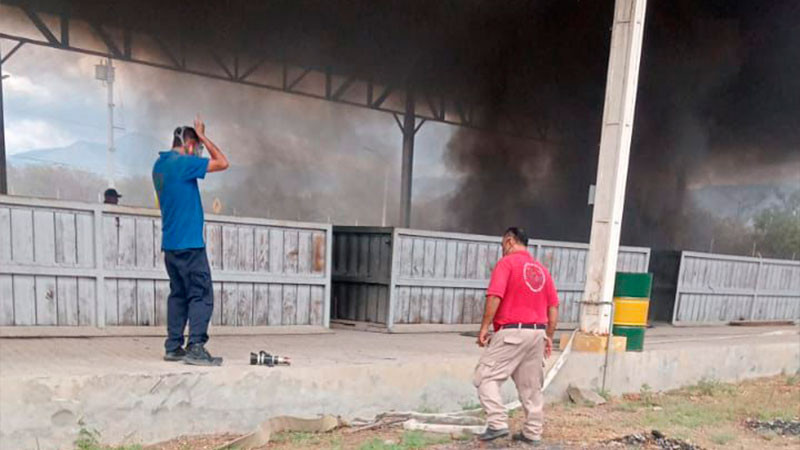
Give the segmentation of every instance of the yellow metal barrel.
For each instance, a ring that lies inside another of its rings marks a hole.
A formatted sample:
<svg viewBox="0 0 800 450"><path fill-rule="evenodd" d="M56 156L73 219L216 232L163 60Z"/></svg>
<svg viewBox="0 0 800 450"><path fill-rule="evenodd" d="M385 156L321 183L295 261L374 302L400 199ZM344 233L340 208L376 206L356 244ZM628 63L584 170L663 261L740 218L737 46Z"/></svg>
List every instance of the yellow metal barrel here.
<svg viewBox="0 0 800 450"><path fill-rule="evenodd" d="M647 320L649 304L649 298L618 297L614 299L614 325L633 326L639 326L643 327L647 325Z"/></svg>

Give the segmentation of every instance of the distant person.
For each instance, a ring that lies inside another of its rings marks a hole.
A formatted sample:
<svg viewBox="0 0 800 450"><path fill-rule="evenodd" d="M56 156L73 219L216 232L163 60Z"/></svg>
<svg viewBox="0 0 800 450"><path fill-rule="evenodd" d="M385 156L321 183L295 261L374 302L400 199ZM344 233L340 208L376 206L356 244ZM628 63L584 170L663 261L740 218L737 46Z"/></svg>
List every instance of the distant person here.
<svg viewBox="0 0 800 450"><path fill-rule="evenodd" d="M556 288L547 269L530 255L527 249L528 238L522 228L511 227L502 236L503 256L494 268L487 292L485 311L478 338L478 346L487 347L480 359L474 375L474 383L477 388L480 402L486 412L488 425L487 430L478 438L483 441L489 441L509 435L508 419L499 388L511 376L517 388L525 419L523 429L512 439L535 445L541 443L543 427L543 394L541 390L544 376L544 358L549 357L552 350L552 338L556 329L558 298ZM489 324L493 324L494 334L490 337Z"/></svg>
<svg viewBox="0 0 800 450"><path fill-rule="evenodd" d="M117 192L115 188L109 188L104 191L104 204L110 204L117 205L119 200L123 196Z"/></svg>
<svg viewBox="0 0 800 450"><path fill-rule="evenodd" d="M205 134L205 125L198 117L194 122L194 127L182 126L175 129L171 151L162 151L154 165L152 175L162 217L162 249L165 254L165 266L170 279L170 292L167 303L167 326L168 336L165 342L165 361L182 361L195 365L220 365L223 359L212 357L204 347L209 338L207 332L213 309L213 295L211 275L203 238L204 216L197 180L205 177L206 173L222 171L228 168L229 164L224 154ZM184 332L188 321L189 328L188 343L184 349ZM210 159L201 157L203 146L209 150Z"/></svg>

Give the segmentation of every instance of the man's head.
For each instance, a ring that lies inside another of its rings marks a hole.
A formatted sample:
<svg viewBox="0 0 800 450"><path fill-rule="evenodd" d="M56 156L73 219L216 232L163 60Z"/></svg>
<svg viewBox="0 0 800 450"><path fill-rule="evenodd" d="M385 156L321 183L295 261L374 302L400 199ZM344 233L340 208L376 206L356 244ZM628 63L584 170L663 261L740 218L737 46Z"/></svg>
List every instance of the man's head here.
<svg viewBox="0 0 800 450"><path fill-rule="evenodd" d="M180 126L175 129L173 136L173 141L172 148L182 154L189 155L201 156L202 150L202 145L195 129L188 126Z"/></svg>
<svg viewBox="0 0 800 450"><path fill-rule="evenodd" d="M114 205L118 204L118 200L122 197L114 188L109 188L104 191L104 203L109 204L114 204Z"/></svg>
<svg viewBox="0 0 800 450"><path fill-rule="evenodd" d="M515 251L528 249L527 248L528 237L524 229L519 227L509 227L503 235L502 244L503 255L506 255Z"/></svg>

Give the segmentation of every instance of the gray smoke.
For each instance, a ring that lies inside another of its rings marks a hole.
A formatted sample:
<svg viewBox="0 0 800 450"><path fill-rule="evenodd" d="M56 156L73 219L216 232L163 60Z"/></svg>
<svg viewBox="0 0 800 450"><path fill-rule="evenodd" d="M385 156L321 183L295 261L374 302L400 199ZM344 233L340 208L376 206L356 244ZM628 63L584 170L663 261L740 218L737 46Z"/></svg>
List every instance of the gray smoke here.
<svg viewBox="0 0 800 450"><path fill-rule="evenodd" d="M197 36L202 45L213 43L222 56L237 50L250 61L261 56L329 67L336 73L352 73L403 86L411 83L421 92L461 94L487 107L480 116L485 125L507 126L509 112L536 117L538 141L460 128L447 146L446 164L462 178L456 194L414 206L414 226L495 234L510 223L526 226L536 237L586 241L592 209L586 203L588 188L595 178L613 2L559 1L464 2L224 2L167 3L145 0L141 2L75 3L72 10L77 15L121 17L177 43L183 21L190 17L195 28L209 25L208 32ZM720 178L720 167L743 172L800 160L800 22L797 2L786 0L768 2L681 0L649 3L623 233L624 243L654 246L689 247L714 223L688 201L687 187L706 179ZM211 135L229 152L234 165L230 171L206 181L207 196L221 198L225 212L278 218L366 223L379 221L385 168L391 166L389 220L396 221L398 182L399 136L390 116L287 95L267 95L255 88L125 64L141 88L134 94L147 114L137 127L168 138L173 127L188 122L197 110L205 114ZM214 66L207 48L189 53L190 64ZM230 37L245 29L242 42L231 42Z"/></svg>

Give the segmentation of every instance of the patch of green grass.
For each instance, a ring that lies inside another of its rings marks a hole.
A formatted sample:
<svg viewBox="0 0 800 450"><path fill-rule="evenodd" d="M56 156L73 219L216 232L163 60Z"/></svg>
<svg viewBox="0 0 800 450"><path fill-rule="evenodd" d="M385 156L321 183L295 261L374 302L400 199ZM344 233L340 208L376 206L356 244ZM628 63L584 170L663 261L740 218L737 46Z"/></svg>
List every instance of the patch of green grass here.
<svg viewBox="0 0 800 450"><path fill-rule="evenodd" d="M427 405L423 405L417 409L417 412L425 414L435 414L440 412L440 409Z"/></svg>
<svg viewBox="0 0 800 450"><path fill-rule="evenodd" d="M400 445L394 443L390 444L383 440L378 438L374 438L364 443L359 446L359 450L404 450Z"/></svg>
<svg viewBox="0 0 800 450"><path fill-rule="evenodd" d="M607 401L610 400L611 396L610 392L606 390L602 389L596 389L595 392Z"/></svg>
<svg viewBox="0 0 800 450"><path fill-rule="evenodd" d="M100 443L101 434L96 430L92 429L88 429L82 426L79 432L78 437L74 443L76 450L143 450L142 446L137 444L133 445L117 446L107 446Z"/></svg>
<svg viewBox="0 0 800 450"><path fill-rule="evenodd" d="M327 443L327 447L331 450L341 450L342 448L342 440L341 436L336 436L331 438L330 438Z"/></svg>
<svg viewBox="0 0 800 450"><path fill-rule="evenodd" d="M475 400L471 400L466 402L460 403L460 405L463 411L473 410L481 408L481 407L480 403L473 401Z"/></svg>
<svg viewBox="0 0 800 450"><path fill-rule="evenodd" d="M464 431L460 434L455 436L452 436L452 439L456 441L469 441L473 439L474 435L466 431Z"/></svg>
<svg viewBox="0 0 800 450"><path fill-rule="evenodd" d="M691 394L697 395L710 396L710 397L722 395L729 395L735 393L735 389L732 385L724 383L718 380L703 378L696 385L686 388L686 391Z"/></svg>
<svg viewBox="0 0 800 450"><path fill-rule="evenodd" d="M305 432L292 432L289 437L290 441L295 444L302 444L307 443L314 444L319 442L319 438L316 434Z"/></svg>
<svg viewBox="0 0 800 450"><path fill-rule="evenodd" d="M787 405L784 407L770 408L761 410L757 414L758 419L764 421L772 421L777 419L788 420L786 421L792 420L797 416L795 407L791 405Z"/></svg>
<svg viewBox="0 0 800 450"><path fill-rule="evenodd" d="M787 386L793 386L799 384L800 384L800 374L793 374L795 375L790 375L786 376L786 378L785 382Z"/></svg>
<svg viewBox="0 0 800 450"><path fill-rule="evenodd" d="M637 404L632 402L624 401L624 402L614 405L612 409L619 411L631 413L636 412L640 409Z"/></svg>
<svg viewBox="0 0 800 450"><path fill-rule="evenodd" d="M407 431L402 436L400 443L388 443L380 438L375 438L366 442L359 446L359 450L410 450L423 449L434 445L438 445L448 443L452 441L451 437L428 434L418 431Z"/></svg>
<svg viewBox="0 0 800 450"><path fill-rule="evenodd" d="M403 449L421 449L429 446L442 444L450 442L451 440L449 436L445 436L428 434L418 431L408 431L403 434L401 443Z"/></svg>
<svg viewBox="0 0 800 450"><path fill-rule="evenodd" d="M643 416L646 424L651 427L658 429L669 429L675 427L690 429L696 429L705 426L715 425L725 421L733 419L731 411L720 410L702 405L687 403L677 403L675 404L665 405L661 411L646 411Z"/></svg>
<svg viewBox="0 0 800 450"><path fill-rule="evenodd" d="M722 432L714 434L710 436L711 441L718 445L724 446L736 440L736 436L729 432Z"/></svg>
<svg viewBox="0 0 800 450"><path fill-rule="evenodd" d="M641 385L640 390L640 403L643 405L649 407L657 405L655 401L656 396L651 387L646 383Z"/></svg>
<svg viewBox="0 0 800 450"><path fill-rule="evenodd" d="M320 441L319 435L307 432L287 432L283 433L277 433L272 436L270 440L273 442L282 444L285 443L291 443L296 445L309 444L318 444Z"/></svg>

